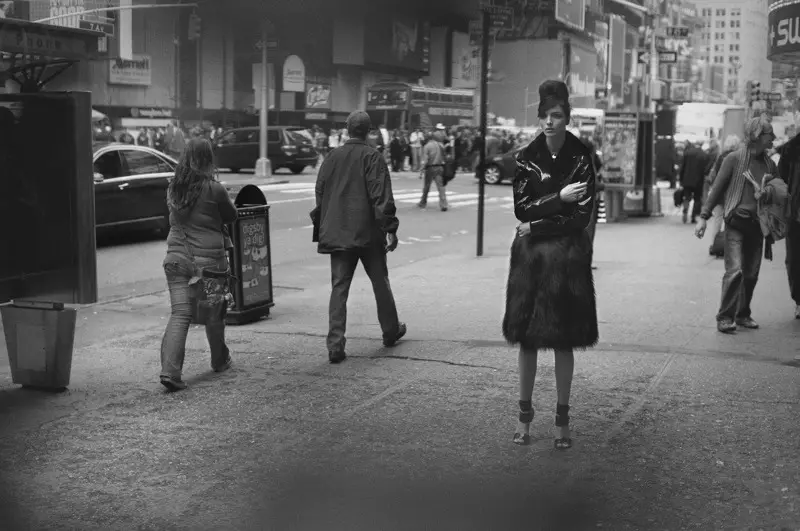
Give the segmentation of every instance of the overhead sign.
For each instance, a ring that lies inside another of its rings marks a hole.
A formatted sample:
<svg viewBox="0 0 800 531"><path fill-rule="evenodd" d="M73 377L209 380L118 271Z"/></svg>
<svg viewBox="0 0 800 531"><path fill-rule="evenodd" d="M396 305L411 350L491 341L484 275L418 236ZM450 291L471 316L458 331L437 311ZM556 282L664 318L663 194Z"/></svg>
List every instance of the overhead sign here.
<svg viewBox="0 0 800 531"><path fill-rule="evenodd" d="M0 50L9 53L16 53L68 59L86 59L96 54L97 50L97 38L95 34L79 32L9 19L0 19Z"/></svg>
<svg viewBox="0 0 800 531"><path fill-rule="evenodd" d="M108 36L114 36L115 32L115 28L114 24L91 21L92 20L80 20L79 24L79 28L102 33Z"/></svg>
<svg viewBox="0 0 800 531"><path fill-rule="evenodd" d="M800 2L790 4L774 4L770 6L768 16L768 27L769 25L767 59L781 63L795 63L800 55L800 39L797 34L800 29Z"/></svg>
<svg viewBox="0 0 800 531"><path fill-rule="evenodd" d="M674 102L688 102L692 101L691 94L691 83L685 82L687 83L671 83L670 88L670 99Z"/></svg>
<svg viewBox="0 0 800 531"><path fill-rule="evenodd" d="M305 92L305 67L302 59L295 55L291 55L286 58L283 67L283 81L282 90L285 92Z"/></svg>
<svg viewBox="0 0 800 531"><path fill-rule="evenodd" d="M586 0L555 0L555 17L559 22L582 31L585 27Z"/></svg>
<svg viewBox="0 0 800 531"><path fill-rule="evenodd" d="M766 94L766 99L769 101L774 102L778 102L782 100L782 96L780 93L772 92Z"/></svg>
<svg viewBox="0 0 800 531"><path fill-rule="evenodd" d="M684 39L688 38L689 34L689 28L685 26L671 26L666 28L666 36L670 38L679 38Z"/></svg>
<svg viewBox="0 0 800 531"><path fill-rule="evenodd" d="M491 0L482 0L480 4L481 9L490 13L490 25L494 28L513 29L514 12L514 8L494 4Z"/></svg>
<svg viewBox="0 0 800 531"><path fill-rule="evenodd" d="M677 52L671 51L659 51L657 54L658 62L667 64L672 63L676 63L678 55ZM653 56L649 51L645 50L639 50L637 53L637 59L638 63L645 64L649 64Z"/></svg>

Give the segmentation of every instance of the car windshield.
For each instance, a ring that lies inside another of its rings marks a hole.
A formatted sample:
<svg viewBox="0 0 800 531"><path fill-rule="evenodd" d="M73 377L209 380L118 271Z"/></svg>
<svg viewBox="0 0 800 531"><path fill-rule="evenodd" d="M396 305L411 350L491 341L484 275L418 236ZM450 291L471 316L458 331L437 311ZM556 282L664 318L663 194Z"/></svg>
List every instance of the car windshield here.
<svg viewBox="0 0 800 531"><path fill-rule="evenodd" d="M302 143L313 143L313 135L306 129L300 129L296 130L286 130L286 134L291 140Z"/></svg>

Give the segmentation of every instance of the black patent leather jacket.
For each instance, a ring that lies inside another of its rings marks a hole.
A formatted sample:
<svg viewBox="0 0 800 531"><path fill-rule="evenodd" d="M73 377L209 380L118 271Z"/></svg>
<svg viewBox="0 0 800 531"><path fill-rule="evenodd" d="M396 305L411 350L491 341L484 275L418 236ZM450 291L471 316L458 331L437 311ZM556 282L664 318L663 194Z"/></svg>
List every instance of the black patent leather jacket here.
<svg viewBox="0 0 800 531"><path fill-rule="evenodd" d="M582 142L567 131L565 142L554 161L546 144L545 135L541 134L516 156L516 172L513 184L515 215L520 222L530 222L531 236L551 236L564 235L584 230L589 224L594 211L596 177L590 152ZM560 192L566 185L577 182L588 182L586 197L575 203L565 203L560 198Z"/></svg>

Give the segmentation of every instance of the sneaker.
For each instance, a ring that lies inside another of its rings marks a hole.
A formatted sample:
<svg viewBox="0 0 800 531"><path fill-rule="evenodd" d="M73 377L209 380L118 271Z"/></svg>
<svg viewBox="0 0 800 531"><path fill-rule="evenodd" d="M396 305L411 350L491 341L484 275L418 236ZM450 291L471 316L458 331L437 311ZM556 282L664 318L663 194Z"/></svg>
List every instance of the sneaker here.
<svg viewBox="0 0 800 531"><path fill-rule="evenodd" d="M229 356L225 362L224 364L217 368L213 368L214 372L221 373L226 371L232 367L232 358Z"/></svg>
<svg viewBox="0 0 800 531"><path fill-rule="evenodd" d="M336 364L340 363L346 359L346 353L343 351L335 352L329 351L329 360L331 364Z"/></svg>
<svg viewBox="0 0 800 531"><path fill-rule="evenodd" d="M734 333L737 329L737 327L733 320L728 319L725 319L718 321L717 326L718 331L724 333L729 333L727 334Z"/></svg>
<svg viewBox="0 0 800 531"><path fill-rule="evenodd" d="M173 391L177 391L182 390L187 388L187 384L181 379L162 375L160 378L160 383L165 386L168 390Z"/></svg>
<svg viewBox="0 0 800 531"><path fill-rule="evenodd" d="M407 331L407 327L405 323L399 323L398 330L395 336L391 338L384 338L383 343L384 347L392 347L405 335Z"/></svg>
<svg viewBox="0 0 800 531"><path fill-rule="evenodd" d="M759 324L750 317L745 318L736 320L736 324L745 328L752 329L759 329Z"/></svg>

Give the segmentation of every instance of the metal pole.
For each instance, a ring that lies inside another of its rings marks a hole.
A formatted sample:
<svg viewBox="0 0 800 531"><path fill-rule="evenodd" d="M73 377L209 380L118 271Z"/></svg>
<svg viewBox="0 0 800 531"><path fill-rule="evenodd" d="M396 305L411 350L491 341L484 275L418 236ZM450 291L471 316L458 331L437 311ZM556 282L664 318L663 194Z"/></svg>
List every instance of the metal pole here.
<svg viewBox="0 0 800 531"><path fill-rule="evenodd" d="M525 126L527 129L528 125L528 93L529 89L527 86L525 89Z"/></svg>
<svg viewBox="0 0 800 531"><path fill-rule="evenodd" d="M487 139L488 72L489 56L489 41L490 15L487 9L482 11L482 35L480 96L479 125L480 135L483 140L479 156L479 165L478 170L479 182L477 244L477 256L483 256L484 214L485 184L485 174Z"/></svg>
<svg viewBox="0 0 800 531"><path fill-rule="evenodd" d="M202 130L203 122L203 78L202 71L203 73L202 62L202 29L195 41L196 45L196 59L197 81L197 105L200 111L200 127Z"/></svg>
<svg viewBox="0 0 800 531"><path fill-rule="evenodd" d="M259 149L259 158L256 165L256 176L260 178L271 178L271 166L268 157L268 122L269 100L268 56L268 23L265 21L262 28L262 61L261 84L260 136Z"/></svg>

